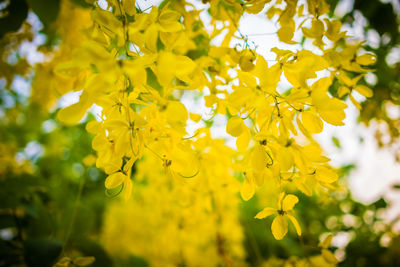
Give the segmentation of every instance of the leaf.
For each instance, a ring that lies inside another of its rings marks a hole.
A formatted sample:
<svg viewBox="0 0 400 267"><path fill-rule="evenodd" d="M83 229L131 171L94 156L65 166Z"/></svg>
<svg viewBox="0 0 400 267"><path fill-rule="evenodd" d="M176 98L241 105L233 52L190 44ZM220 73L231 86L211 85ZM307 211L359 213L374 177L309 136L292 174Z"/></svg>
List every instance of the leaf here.
<svg viewBox="0 0 400 267"><path fill-rule="evenodd" d="M400 190L400 184L395 184L391 187L396 190Z"/></svg>
<svg viewBox="0 0 400 267"><path fill-rule="evenodd" d="M337 137L333 136L331 139L333 143L336 147L340 149L341 147L341 145L339 139Z"/></svg>
<svg viewBox="0 0 400 267"><path fill-rule="evenodd" d="M271 226L271 230L273 235L276 240L281 240L286 235L288 231L288 227L286 219L285 220L284 216L278 215L273 221Z"/></svg>
<svg viewBox="0 0 400 267"><path fill-rule="evenodd" d="M385 199L381 197L381 198L371 204L371 205L375 207L375 209L376 209L386 208L388 205L388 203Z"/></svg>
<svg viewBox="0 0 400 267"><path fill-rule="evenodd" d="M7 32L13 32L17 31L25 20L28 14L28 6L25 0L14 0L9 2L9 3L5 8L1 9L1 14L7 14L0 17L0 40ZM2 1L1 4L3 5L7 1Z"/></svg>
<svg viewBox="0 0 400 267"><path fill-rule="evenodd" d="M271 207L267 207L262 210L263 211L258 212L254 218L259 219L263 219L275 213L277 213L276 209L270 208Z"/></svg>
<svg viewBox="0 0 400 267"><path fill-rule="evenodd" d="M159 92L161 92L163 87L160 84L157 79L157 77L154 72L153 72L151 68L146 68L146 83L154 89Z"/></svg>
<svg viewBox="0 0 400 267"><path fill-rule="evenodd" d="M54 265L56 261L60 254L62 249L62 244L59 240L45 239L34 239L26 241L24 250L25 258L27 266L35 266L50 267Z"/></svg>
<svg viewBox="0 0 400 267"><path fill-rule="evenodd" d="M44 27L49 27L51 23L55 21L57 18L59 12L60 6L60 0L50 0L52 1L44 0L27 0L31 9L32 9L39 18L44 25L46 26Z"/></svg>

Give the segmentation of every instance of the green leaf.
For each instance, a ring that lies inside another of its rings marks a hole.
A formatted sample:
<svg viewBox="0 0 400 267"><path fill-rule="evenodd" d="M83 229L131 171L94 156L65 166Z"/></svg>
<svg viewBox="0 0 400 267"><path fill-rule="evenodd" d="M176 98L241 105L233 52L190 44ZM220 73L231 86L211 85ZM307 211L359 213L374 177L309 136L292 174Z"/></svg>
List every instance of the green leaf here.
<svg viewBox="0 0 400 267"><path fill-rule="evenodd" d="M1 214L0 217L0 229L2 229L15 226L15 220L13 216L9 214Z"/></svg>
<svg viewBox="0 0 400 267"><path fill-rule="evenodd" d="M60 0L27 0L28 4L35 14L39 17L40 20L43 24L46 31L51 24L53 22L57 19L59 13L60 5Z"/></svg>
<svg viewBox="0 0 400 267"><path fill-rule="evenodd" d="M0 17L0 38L2 38L6 33L10 32L14 32L18 30L19 29L26 18L28 13L28 6L25 0L13 0L3 9L0 11L4 14L8 14L6 15L8 16ZM0 3L3 4L7 1L4 0L0 0Z"/></svg>
<svg viewBox="0 0 400 267"><path fill-rule="evenodd" d="M338 148L341 149L341 145L339 139L337 137L333 136L332 139L333 144Z"/></svg>
<svg viewBox="0 0 400 267"><path fill-rule="evenodd" d="M159 83L156 76L153 71L149 68L146 68L147 76L147 84L159 92L161 92L162 88L162 87Z"/></svg>
<svg viewBox="0 0 400 267"><path fill-rule="evenodd" d="M382 197L373 203L372 204L376 209L385 208L389 205L388 204L387 201L383 198Z"/></svg>
<svg viewBox="0 0 400 267"><path fill-rule="evenodd" d="M400 184L394 184L392 187L393 189L400 190Z"/></svg>
<svg viewBox="0 0 400 267"><path fill-rule="evenodd" d="M62 242L57 240L45 239L35 239L26 241L25 246L25 259L28 267L49 267L53 266L56 262L61 252L62 248Z"/></svg>

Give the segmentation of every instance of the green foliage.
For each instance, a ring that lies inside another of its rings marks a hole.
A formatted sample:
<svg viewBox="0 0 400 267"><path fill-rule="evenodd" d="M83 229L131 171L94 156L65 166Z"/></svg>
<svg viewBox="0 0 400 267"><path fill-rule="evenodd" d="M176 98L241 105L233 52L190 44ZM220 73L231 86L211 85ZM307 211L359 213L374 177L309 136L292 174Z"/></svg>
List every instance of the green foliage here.
<svg viewBox="0 0 400 267"><path fill-rule="evenodd" d="M12 1L7 5L7 0L1 0L0 3L3 7L4 4L6 6L4 8L0 9L2 13L7 15L0 17L0 39L8 32L13 32L17 31L25 20L28 14L28 6L25 0L16 0Z"/></svg>

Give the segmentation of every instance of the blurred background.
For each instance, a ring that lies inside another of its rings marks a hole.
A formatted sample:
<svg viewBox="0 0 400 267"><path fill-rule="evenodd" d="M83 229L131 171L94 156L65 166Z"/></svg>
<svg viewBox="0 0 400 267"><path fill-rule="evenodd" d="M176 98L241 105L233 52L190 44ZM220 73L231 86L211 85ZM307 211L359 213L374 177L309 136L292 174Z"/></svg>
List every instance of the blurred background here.
<svg viewBox="0 0 400 267"><path fill-rule="evenodd" d="M186 189L178 185L173 193L163 191L165 184L158 184L153 177L137 177L132 198L127 202L122 202L117 192L104 192L105 174L93 165L95 160L91 146L92 135L85 131L85 123L95 119L99 111L95 106L78 126L67 127L59 124L54 117L59 109L77 101L80 93L56 94L49 91L55 85L38 84L35 80L38 70L48 68L46 64L60 45L58 28L53 26L61 20L69 20L71 29L76 21L84 20L89 6L84 0L0 0L0 242L0 266L53 266L62 254L74 259L79 256L95 256L94 266L275 266L309 264L322 266L318 244L329 233L335 234L330 249L340 261L340 266L400 266L400 70L399 1L359 0L329 0L332 16L340 19L350 36L367 41L364 49L377 55L376 71L365 76L364 83L373 89L374 96L363 103L360 112L351 105L347 112L346 127L326 127L317 138L332 160L332 164L340 170L342 184L349 184L348 189L335 192L328 196L299 197L297 216L303 229L303 236L297 237L293 231L282 241L275 241L269 229L271 219L265 221L253 220L254 215L263 207L260 203L274 203L274 199L261 199L257 196L245 203L239 196L226 193L225 197L232 197L232 203L226 208L225 219L221 224L211 211L196 212L201 203L197 198L185 206L174 198ZM275 56L269 50L275 46L291 49L278 41L274 24L261 14L245 15L239 25L240 31L257 47L257 51L267 59ZM212 135L226 138L227 145L233 143L225 133L224 118L216 119L221 121L212 127ZM151 163L144 160L135 167L158 175L163 171L152 169ZM189 110L205 114L208 110L197 110L197 104L187 97L185 104ZM141 1L142 9L160 2ZM210 229L219 228L216 235L210 235ZM300 40L299 48L309 46ZM202 3L192 1L200 7L208 7ZM192 220L179 221L192 215Z"/></svg>

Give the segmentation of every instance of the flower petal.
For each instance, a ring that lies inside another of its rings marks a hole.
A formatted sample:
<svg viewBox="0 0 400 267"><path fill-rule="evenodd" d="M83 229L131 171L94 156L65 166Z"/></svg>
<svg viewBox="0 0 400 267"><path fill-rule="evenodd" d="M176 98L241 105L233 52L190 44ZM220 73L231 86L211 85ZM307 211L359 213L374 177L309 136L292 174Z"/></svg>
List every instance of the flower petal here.
<svg viewBox="0 0 400 267"><path fill-rule="evenodd" d="M278 215L273 221L271 226L271 230L273 235L276 240L281 240L286 235L288 231L288 227L286 219L285 220L284 216Z"/></svg>

